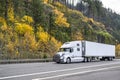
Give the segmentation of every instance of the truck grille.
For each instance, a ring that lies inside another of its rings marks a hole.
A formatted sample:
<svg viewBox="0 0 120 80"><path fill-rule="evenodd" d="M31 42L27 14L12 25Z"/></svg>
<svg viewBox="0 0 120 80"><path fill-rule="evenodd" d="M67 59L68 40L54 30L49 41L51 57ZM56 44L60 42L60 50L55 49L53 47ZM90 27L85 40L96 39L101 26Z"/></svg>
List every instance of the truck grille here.
<svg viewBox="0 0 120 80"><path fill-rule="evenodd" d="M53 60L53 61L58 62L60 62L60 56L61 55L58 54L54 55Z"/></svg>

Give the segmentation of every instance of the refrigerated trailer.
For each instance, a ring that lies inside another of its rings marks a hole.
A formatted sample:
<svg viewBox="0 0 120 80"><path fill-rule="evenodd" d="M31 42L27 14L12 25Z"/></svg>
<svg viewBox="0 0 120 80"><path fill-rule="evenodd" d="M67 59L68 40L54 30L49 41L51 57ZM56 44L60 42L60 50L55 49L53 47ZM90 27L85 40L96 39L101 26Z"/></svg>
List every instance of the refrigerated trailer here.
<svg viewBox="0 0 120 80"><path fill-rule="evenodd" d="M113 45L106 44L94 42L88 41L81 40L83 41L73 41L64 43L60 48L58 52L54 55L53 60L54 62L59 63L65 63L78 62L82 62L80 61L87 62L93 61L100 60L98 61L103 60L107 60L112 61L115 57L115 46Z"/></svg>

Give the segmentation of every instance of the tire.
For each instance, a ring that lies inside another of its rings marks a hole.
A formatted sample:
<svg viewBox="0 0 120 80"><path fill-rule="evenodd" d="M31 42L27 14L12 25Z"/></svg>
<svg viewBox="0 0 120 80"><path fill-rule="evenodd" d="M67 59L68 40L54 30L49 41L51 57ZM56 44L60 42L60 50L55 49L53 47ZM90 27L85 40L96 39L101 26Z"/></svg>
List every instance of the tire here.
<svg viewBox="0 0 120 80"><path fill-rule="evenodd" d="M109 61L112 61L114 59L111 57L109 57Z"/></svg>
<svg viewBox="0 0 120 80"><path fill-rule="evenodd" d="M100 60L105 61L105 57L101 57L103 58Z"/></svg>
<svg viewBox="0 0 120 80"><path fill-rule="evenodd" d="M105 58L109 61L111 61L111 57L109 57Z"/></svg>
<svg viewBox="0 0 120 80"><path fill-rule="evenodd" d="M113 61L113 58L111 56L111 61Z"/></svg>
<svg viewBox="0 0 120 80"><path fill-rule="evenodd" d="M69 58L67 58L66 61L67 64L71 63L71 59Z"/></svg>
<svg viewBox="0 0 120 80"><path fill-rule="evenodd" d="M60 62L55 62L58 64L60 64Z"/></svg>
<svg viewBox="0 0 120 80"><path fill-rule="evenodd" d="M86 58L85 57L83 62L87 62L89 60Z"/></svg>
<svg viewBox="0 0 120 80"><path fill-rule="evenodd" d="M91 62L91 58L87 58L87 62Z"/></svg>

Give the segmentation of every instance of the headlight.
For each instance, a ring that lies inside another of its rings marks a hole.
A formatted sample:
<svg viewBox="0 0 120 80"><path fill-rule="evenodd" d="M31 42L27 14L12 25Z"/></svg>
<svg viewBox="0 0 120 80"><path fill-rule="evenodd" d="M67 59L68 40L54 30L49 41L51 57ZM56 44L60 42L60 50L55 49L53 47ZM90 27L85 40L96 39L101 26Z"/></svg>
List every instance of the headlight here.
<svg viewBox="0 0 120 80"><path fill-rule="evenodd" d="M66 55L64 54L63 52L62 56Z"/></svg>
<svg viewBox="0 0 120 80"><path fill-rule="evenodd" d="M62 54L60 59L64 59L64 55L66 55L64 53Z"/></svg>

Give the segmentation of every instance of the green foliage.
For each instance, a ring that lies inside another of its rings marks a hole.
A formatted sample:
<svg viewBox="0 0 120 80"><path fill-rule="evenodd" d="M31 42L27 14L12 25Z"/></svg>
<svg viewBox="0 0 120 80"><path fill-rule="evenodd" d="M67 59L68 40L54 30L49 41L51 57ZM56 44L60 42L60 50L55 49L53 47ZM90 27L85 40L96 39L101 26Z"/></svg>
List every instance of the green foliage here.
<svg viewBox="0 0 120 80"><path fill-rule="evenodd" d="M2 26L6 26L7 24L6 25L6 20L2 17L0 17L0 28Z"/></svg>
<svg viewBox="0 0 120 80"><path fill-rule="evenodd" d="M57 10L54 10L55 16L56 14L55 20L55 24L59 26L68 27L69 27L69 23L67 23L67 20L64 16L64 14Z"/></svg>
<svg viewBox="0 0 120 80"><path fill-rule="evenodd" d="M7 14L8 20L13 21L14 21L14 14L13 1L11 0L7 0L8 2L7 1L8 8L7 6L8 10L7 8Z"/></svg>
<svg viewBox="0 0 120 80"><path fill-rule="evenodd" d="M109 8L105 8L102 3L102 1L98 0L80 0L77 4L77 6L73 6L71 7L80 11L85 15L90 18L94 18L93 19L102 23L104 23L106 30L113 36L118 40L120 41L120 34L119 36L120 32L119 31L120 27L119 29L120 23L120 15L113 11ZM66 5L66 6L70 7L67 5Z"/></svg>
<svg viewBox="0 0 120 80"><path fill-rule="evenodd" d="M43 6L42 1L43 0L32 0L31 4L32 6L32 14L33 12L32 16L35 22L35 26L36 25L42 22L42 18L43 12L42 13L43 9L44 4Z"/></svg>
<svg viewBox="0 0 120 80"><path fill-rule="evenodd" d="M96 13L92 14L90 14L90 16L94 16L94 18L88 18L85 16L80 12L76 10L72 10L68 8L64 5L59 2L59 1L63 2L61 0L57 0L57 2L53 0L4 0L2 3L1 0L0 1L0 11L3 11L3 13L0 13L0 58L3 59L13 59L42 58L48 58L53 56L58 50L62 43L73 40L85 40L96 41L100 42L104 41L104 43L113 43L115 39L112 35L107 32L106 27L103 23L95 21L95 14L97 14L97 13L96 8L94 11L94 6L101 7L96 5L91 1L88 3L93 4L94 4L93 6L89 5L89 6L92 10L93 11L89 13L91 13L95 11Z"/></svg>
<svg viewBox="0 0 120 80"><path fill-rule="evenodd" d="M116 47L116 56L120 57L120 44L117 44Z"/></svg>
<svg viewBox="0 0 120 80"><path fill-rule="evenodd" d="M0 1L0 16L3 16L1 17L5 16L5 1L1 0Z"/></svg>
<svg viewBox="0 0 120 80"><path fill-rule="evenodd" d="M28 16L24 16L21 20L23 22L30 24L34 22L32 18L33 17Z"/></svg>

